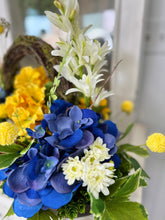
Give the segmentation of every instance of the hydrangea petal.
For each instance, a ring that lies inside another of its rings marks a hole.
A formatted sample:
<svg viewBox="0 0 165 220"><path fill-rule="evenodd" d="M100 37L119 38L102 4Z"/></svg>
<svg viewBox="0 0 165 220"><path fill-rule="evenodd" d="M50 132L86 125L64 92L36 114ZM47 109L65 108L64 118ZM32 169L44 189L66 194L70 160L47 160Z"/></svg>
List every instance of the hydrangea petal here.
<svg viewBox="0 0 165 220"><path fill-rule="evenodd" d="M66 109L74 105L72 105L72 104L65 101L61 99L59 99L55 100L51 105L51 109L50 107L51 112L57 115L60 114L65 113Z"/></svg>
<svg viewBox="0 0 165 220"><path fill-rule="evenodd" d="M117 169L121 162L121 160L119 156L117 155L119 154L115 154L109 159L112 160L114 163L114 168Z"/></svg>
<svg viewBox="0 0 165 220"><path fill-rule="evenodd" d="M83 149L88 146L92 144L94 140L94 136L93 135L90 131L86 130L83 131L83 136L79 143L74 147L78 149Z"/></svg>
<svg viewBox="0 0 165 220"><path fill-rule="evenodd" d="M51 181L50 179L51 184L55 190L59 193L68 193L72 192L77 185L77 183L72 185L68 185L64 175L61 171L60 173L57 173L52 176Z"/></svg>
<svg viewBox="0 0 165 220"><path fill-rule="evenodd" d="M8 196L12 198L14 198L16 195L17 194L13 192L8 185L6 181L3 186L3 192Z"/></svg>
<svg viewBox="0 0 165 220"><path fill-rule="evenodd" d="M69 112L69 116L72 120L76 122L81 120L82 118L82 112L78 106L75 106L72 108L71 109Z"/></svg>
<svg viewBox="0 0 165 220"><path fill-rule="evenodd" d="M0 170L0 181L4 180L8 177L5 175L5 171L8 169L4 169Z"/></svg>
<svg viewBox="0 0 165 220"><path fill-rule="evenodd" d="M98 124L98 120L97 115L93 110L87 109L82 109L83 117L84 118L90 118L94 121L93 122L92 126L96 126Z"/></svg>
<svg viewBox="0 0 165 220"><path fill-rule="evenodd" d="M23 167L18 167L17 169L10 173L8 177L7 182L12 191L17 192L15 193L20 193L25 191L30 188L29 187L27 184L27 178L24 171L25 168Z"/></svg>
<svg viewBox="0 0 165 220"><path fill-rule="evenodd" d="M63 146L64 148L68 149L72 147L78 143L81 139L83 135L83 133L79 128L78 131L77 129L73 135L66 138L60 141L59 145Z"/></svg>
<svg viewBox="0 0 165 220"><path fill-rule="evenodd" d="M109 120L106 120L104 123L108 125L108 128L107 133L111 134L116 137L117 137L118 131L116 124Z"/></svg>
<svg viewBox="0 0 165 220"><path fill-rule="evenodd" d="M71 193L59 193L55 190L53 190L48 194L46 195L41 197L43 204L48 207L52 209L57 209L65 205L71 201L73 195L72 191Z"/></svg>
<svg viewBox="0 0 165 220"><path fill-rule="evenodd" d="M27 206L35 206L40 203L41 203L41 199L38 193L35 191L31 189L30 189L25 192L18 194L17 193L17 197L19 202L20 203Z"/></svg>
<svg viewBox="0 0 165 220"><path fill-rule="evenodd" d="M20 217L29 218L30 218L36 214L41 208L42 207L42 203L40 203L34 206L30 206L22 205L18 200L18 199L17 197L14 201L13 205L13 209L16 215Z"/></svg>

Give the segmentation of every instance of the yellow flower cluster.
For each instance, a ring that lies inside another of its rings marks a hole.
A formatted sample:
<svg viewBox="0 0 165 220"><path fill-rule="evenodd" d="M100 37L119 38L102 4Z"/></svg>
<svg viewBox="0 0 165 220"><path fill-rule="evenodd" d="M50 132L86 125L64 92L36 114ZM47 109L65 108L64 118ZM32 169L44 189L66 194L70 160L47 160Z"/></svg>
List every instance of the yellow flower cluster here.
<svg viewBox="0 0 165 220"><path fill-rule="evenodd" d="M7 122L4 122L0 123L0 145L9 145L13 143L14 143L14 142L18 135L18 130L17 126L11 123Z"/></svg>
<svg viewBox="0 0 165 220"><path fill-rule="evenodd" d="M155 133L151 135L150 135L147 140L146 143L147 146L151 151L161 153L165 152L165 136L163 134L159 133Z"/></svg>
<svg viewBox="0 0 165 220"><path fill-rule="evenodd" d="M14 85L15 89L14 93L6 98L5 104L1 104L0 107L0 118L9 118L18 126L19 130L19 135L21 136L26 134L26 128L32 128L35 126L36 122L42 120L43 116L43 112L46 107L44 101L45 103L45 95L44 93L45 89L43 86L47 81L48 83L48 79L45 72L43 67L35 68L29 67L25 67L21 69L20 74L18 74L15 78Z"/></svg>

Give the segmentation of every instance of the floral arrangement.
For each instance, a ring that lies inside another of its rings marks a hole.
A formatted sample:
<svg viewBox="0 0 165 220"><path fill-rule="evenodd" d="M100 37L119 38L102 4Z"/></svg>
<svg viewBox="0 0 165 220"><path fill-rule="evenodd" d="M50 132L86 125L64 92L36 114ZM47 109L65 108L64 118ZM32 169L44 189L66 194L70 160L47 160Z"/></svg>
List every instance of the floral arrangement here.
<svg viewBox="0 0 165 220"><path fill-rule="evenodd" d="M133 128L131 123L124 132L119 131L116 124L109 119L110 110L106 98L114 93L103 89L117 66L113 70L108 79L104 80L103 70L106 63L105 56L110 50L107 43L101 44L96 40L89 39L85 34L89 27L81 30L78 23L79 7L77 0L57 0L53 3L59 10L60 14L46 12L48 19L67 34L67 40L60 39L57 44L58 48L50 53L61 61L54 67L57 73L52 82L47 76L43 66L35 68L29 67L23 67L14 79L14 88L13 93L5 97L5 92L1 87L0 94L1 101L0 108L0 175L1 187L4 193L13 199L13 203L5 217L15 214L19 217L24 217L30 220L44 219L44 220L69 218L73 219L84 214L92 214L96 220L127 220L134 215L134 220L148 220L148 214L143 205L129 200L130 195L139 187L147 187L147 174L130 152L143 157L148 157L148 151L145 145L137 146L121 142ZM146 144L153 152L165 152L165 136L157 133L148 137ZM71 85L63 95L57 91L63 76ZM122 103L121 109L129 114L133 111L133 103L128 100Z"/></svg>

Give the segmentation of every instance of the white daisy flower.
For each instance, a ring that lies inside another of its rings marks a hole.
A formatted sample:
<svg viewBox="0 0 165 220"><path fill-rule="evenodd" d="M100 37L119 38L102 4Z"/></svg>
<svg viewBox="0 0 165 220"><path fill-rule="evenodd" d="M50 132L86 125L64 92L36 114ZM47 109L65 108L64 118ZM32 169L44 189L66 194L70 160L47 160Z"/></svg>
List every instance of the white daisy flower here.
<svg viewBox="0 0 165 220"><path fill-rule="evenodd" d="M110 162L111 163L104 163L102 164L97 161L96 160L93 164L87 163L84 164L83 181L83 186L87 186L87 191L92 193L95 198L98 199L99 197L99 193L101 192L106 196L110 194L108 187L114 183L115 182L113 178L114 176L113 168L114 164Z"/></svg>
<svg viewBox="0 0 165 220"><path fill-rule="evenodd" d="M75 180L79 180L78 181L82 178L83 174L83 165L79 159L79 158L77 155L75 158L69 157L67 161L67 162L62 164L63 174L65 175L65 179L68 180L68 182L67 180L68 185L72 185L75 181Z"/></svg>

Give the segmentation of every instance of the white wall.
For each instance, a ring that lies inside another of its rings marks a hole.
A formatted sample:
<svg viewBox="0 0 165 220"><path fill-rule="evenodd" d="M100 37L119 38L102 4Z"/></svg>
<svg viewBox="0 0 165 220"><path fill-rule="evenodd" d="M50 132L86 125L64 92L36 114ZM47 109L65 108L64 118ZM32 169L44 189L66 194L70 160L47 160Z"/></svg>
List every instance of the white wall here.
<svg viewBox="0 0 165 220"><path fill-rule="evenodd" d="M154 132L162 132L165 136L165 12L165 0L150 0L148 2L146 23L146 27L144 31L145 36L144 41L144 50L143 65L141 70L141 74L137 94L137 120L146 124L147 130L147 135L148 135ZM165 210L164 206L165 202L165 174L164 170L165 166L165 153L161 154L155 153L150 153L150 157L146 160L146 170L151 178L148 183L149 183L148 187L144 190L143 195L143 202L148 210L149 214L149 219L152 220L158 219L159 220L165 220Z"/></svg>

